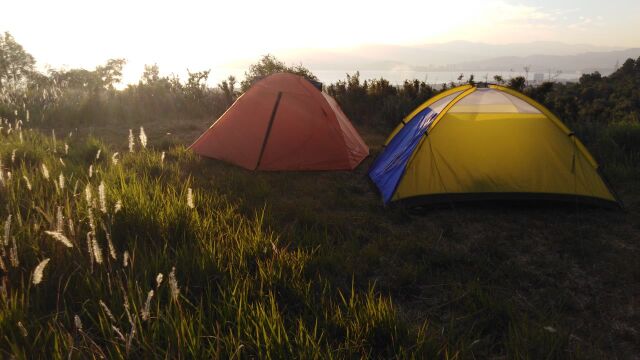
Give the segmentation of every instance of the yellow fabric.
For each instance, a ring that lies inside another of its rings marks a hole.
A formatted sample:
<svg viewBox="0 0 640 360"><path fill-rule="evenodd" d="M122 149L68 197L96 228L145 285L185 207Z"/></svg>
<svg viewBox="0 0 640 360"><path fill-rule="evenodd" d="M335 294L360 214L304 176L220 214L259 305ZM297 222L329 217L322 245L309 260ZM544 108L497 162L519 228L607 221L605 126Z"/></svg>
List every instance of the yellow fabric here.
<svg viewBox="0 0 640 360"><path fill-rule="evenodd" d="M430 126L429 125L429 133L441 120L454 105L466 96L469 95L475 91L477 89L474 87L470 87L450 101L444 108L436 117L432 122Z"/></svg>
<svg viewBox="0 0 640 360"><path fill-rule="evenodd" d="M498 85L489 85L489 87L503 91L509 94L517 97L525 101L531 105L535 107L548 117L557 126L566 134L570 134L571 130L559 119L550 111L545 107L539 103L532 99L516 91L509 88ZM593 167L598 168L598 163L581 141L575 137L577 147L591 164Z"/></svg>
<svg viewBox="0 0 640 360"><path fill-rule="evenodd" d="M517 113L518 109L514 105L508 104L499 104L485 105L481 104L475 105L462 105L458 104L455 109L455 112L462 113L492 112L501 113Z"/></svg>
<svg viewBox="0 0 640 360"><path fill-rule="evenodd" d="M580 148L578 139L568 135L569 131L561 122L551 119L539 104L530 102L523 96L518 96L540 110L542 114L486 113L447 113L445 109L431 127L429 133L418 146L409 162L392 200L397 200L415 196L451 193L529 193L574 194L616 201L598 174L589 154ZM456 100L468 95L470 91L458 96Z"/></svg>
<svg viewBox="0 0 640 360"><path fill-rule="evenodd" d="M429 99L416 108L399 123L390 134L385 141L383 145L387 145L399 131L403 128L405 123L415 117L418 113L437 101L443 98L452 94L472 88L472 85L463 85L442 92Z"/></svg>

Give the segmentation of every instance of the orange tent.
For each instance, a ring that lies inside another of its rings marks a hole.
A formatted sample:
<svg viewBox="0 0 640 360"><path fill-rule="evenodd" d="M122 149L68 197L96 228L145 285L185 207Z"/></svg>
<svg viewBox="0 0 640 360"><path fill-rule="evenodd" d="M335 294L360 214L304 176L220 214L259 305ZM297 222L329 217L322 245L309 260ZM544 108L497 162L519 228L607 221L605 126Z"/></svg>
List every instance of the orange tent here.
<svg viewBox="0 0 640 360"><path fill-rule="evenodd" d="M368 148L334 99L325 93L320 91L305 78L293 74L279 73L267 77L257 82L245 93L204 133L189 147L199 155L229 162L251 170L342 170L355 168L369 153Z"/></svg>

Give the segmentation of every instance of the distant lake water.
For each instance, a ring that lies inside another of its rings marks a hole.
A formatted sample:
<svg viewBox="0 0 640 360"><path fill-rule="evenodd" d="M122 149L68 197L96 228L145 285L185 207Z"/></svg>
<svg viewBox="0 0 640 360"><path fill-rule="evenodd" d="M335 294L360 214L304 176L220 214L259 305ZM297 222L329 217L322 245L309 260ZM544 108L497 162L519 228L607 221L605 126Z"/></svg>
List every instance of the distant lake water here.
<svg viewBox="0 0 640 360"><path fill-rule="evenodd" d="M468 80L469 77L472 73L476 82L480 82L486 79L492 83L494 75L500 75L506 80L519 76L526 76L525 72L519 71L479 71L475 70L445 71L424 71L402 70L359 70L361 82L368 79L378 79L383 78L396 85L401 84L406 80L412 80L417 79L425 82L429 84L438 84L456 82L460 74L464 74L464 81ZM532 71L528 73L528 80L532 82L541 78L546 81L550 78L556 81L565 82L570 82L577 81L582 74L581 72L562 73L558 75L554 73L545 73ZM320 81L326 84L334 83L340 80L346 80L347 74L353 75L357 71L341 70L311 70L318 77ZM213 69L209 79L213 86L231 75L235 76L238 81L244 78L245 69L220 69Z"/></svg>

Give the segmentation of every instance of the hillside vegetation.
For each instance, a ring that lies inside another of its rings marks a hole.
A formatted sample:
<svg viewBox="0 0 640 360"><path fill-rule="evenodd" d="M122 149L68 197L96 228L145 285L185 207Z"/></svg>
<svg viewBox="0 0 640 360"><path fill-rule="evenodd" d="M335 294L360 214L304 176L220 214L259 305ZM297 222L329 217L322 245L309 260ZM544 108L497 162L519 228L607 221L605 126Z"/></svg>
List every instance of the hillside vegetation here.
<svg viewBox="0 0 640 360"><path fill-rule="evenodd" d="M601 163L625 205L625 212L573 205L492 204L425 209L385 208L365 174L388 131L408 111L442 89L415 80L396 87L382 79L362 81L357 74L325 88L336 97L371 146L372 156L353 172L253 172L196 156L185 148L238 95L233 78L211 90L204 82L207 72L194 73L186 83L158 76L158 70L151 65L140 83L121 90L114 89L122 63L113 60L93 71L71 70L39 74L23 50L22 67L0 67L0 352L3 358L360 358L632 358L640 352L640 271L638 243L640 239L640 123L640 61L629 60L612 76L586 75L576 84L547 84L530 88L523 79L508 79L508 83L547 105L573 128ZM248 71L249 78L285 70L313 76L303 67L290 67L267 56Z"/></svg>

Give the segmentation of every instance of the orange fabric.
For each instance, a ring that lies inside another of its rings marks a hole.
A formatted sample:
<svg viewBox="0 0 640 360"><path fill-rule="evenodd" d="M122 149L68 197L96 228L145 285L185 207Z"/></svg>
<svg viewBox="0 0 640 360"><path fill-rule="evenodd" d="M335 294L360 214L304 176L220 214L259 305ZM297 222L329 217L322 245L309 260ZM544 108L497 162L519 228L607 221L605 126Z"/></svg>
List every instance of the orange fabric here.
<svg viewBox="0 0 640 360"><path fill-rule="evenodd" d="M300 76L282 73L272 75L256 83L229 108L190 148L200 155L226 161L253 170L335 170L354 169L369 153L369 149L333 98L319 91L309 82ZM267 130L280 92L281 94L272 123L270 131ZM263 143L264 151L260 160Z"/></svg>

